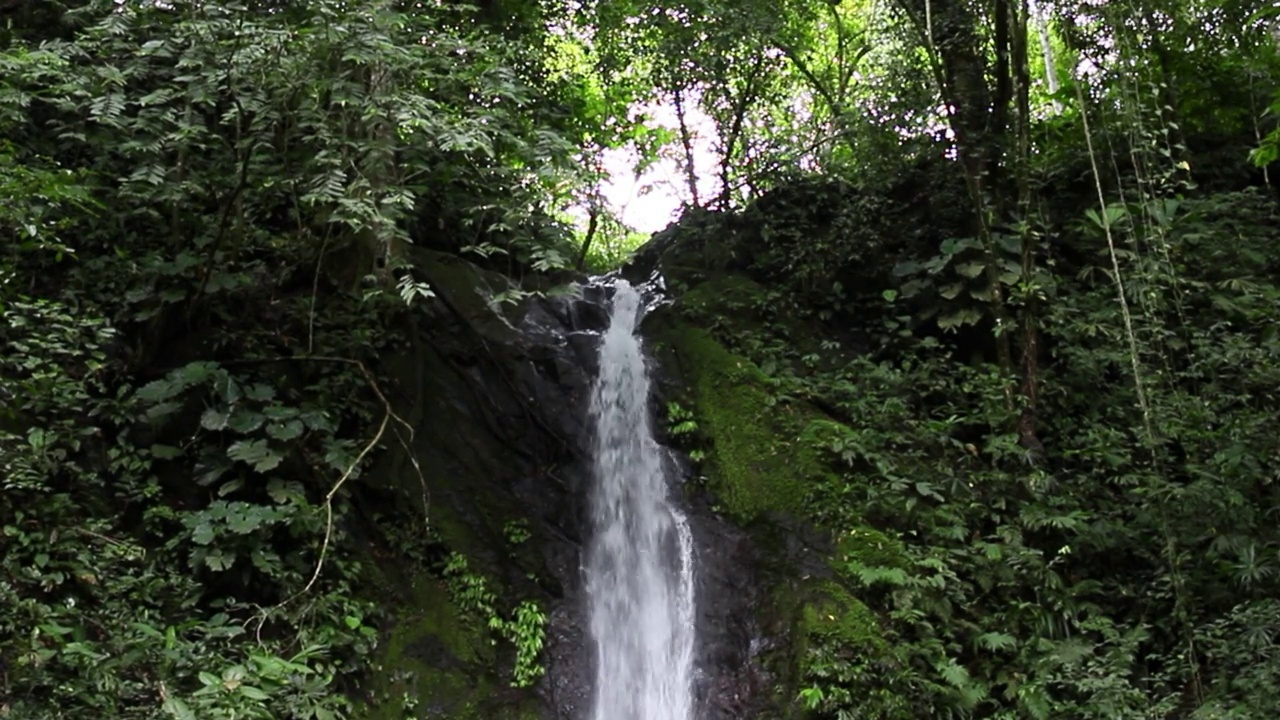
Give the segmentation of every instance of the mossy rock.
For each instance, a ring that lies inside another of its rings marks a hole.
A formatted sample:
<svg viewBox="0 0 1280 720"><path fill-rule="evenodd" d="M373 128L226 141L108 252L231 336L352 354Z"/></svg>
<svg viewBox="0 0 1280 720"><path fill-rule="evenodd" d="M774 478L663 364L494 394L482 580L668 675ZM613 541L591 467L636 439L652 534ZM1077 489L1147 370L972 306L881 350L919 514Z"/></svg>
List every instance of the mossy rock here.
<svg viewBox="0 0 1280 720"><path fill-rule="evenodd" d="M839 356L831 353L823 344L831 334L812 319L797 314L792 306L782 301L767 287L742 275L723 275L698 283L682 295L673 306L684 323L711 331L731 348L786 345L796 357L826 358L827 371L840 362ZM798 362L793 358L789 362L791 371L804 376L822 367Z"/></svg>
<svg viewBox="0 0 1280 720"><path fill-rule="evenodd" d="M430 285L433 292L477 332L489 338L513 341L518 338L518 334L502 311L502 307L492 302L495 296L510 289L512 283L501 274L485 271L458 255L413 247L410 252L414 265Z"/></svg>
<svg viewBox="0 0 1280 720"><path fill-rule="evenodd" d="M846 647L861 656L883 656L887 647L881 632L877 615L835 580L823 580L810 583L804 591L805 601L802 607L797 636L803 652L812 642L832 642ZM810 670L809 660L801 651L800 666L804 671Z"/></svg>
<svg viewBox="0 0 1280 720"><path fill-rule="evenodd" d="M700 430L711 440L712 448L709 477L712 491L725 511L736 520L746 524L772 512L796 515L802 512L807 482L825 472L811 446L798 441L799 432L817 413L805 404L774 402L766 376L752 362L728 351L706 331L678 323L658 330L658 341L668 344L693 395L695 417Z"/></svg>
<svg viewBox="0 0 1280 720"><path fill-rule="evenodd" d="M414 427L410 453L398 442L392 442L366 480L394 491L404 508L416 513L429 497L429 525L449 549L462 553L477 570L492 578L501 594L511 576L544 575L545 570L535 542L512 548L503 537L507 522L529 520L528 510L515 496L511 487L511 453L505 438L495 430L502 423L497 407L503 395L476 393L471 377L457 355L467 351L434 343L420 342L410 351L382 357L382 369L400 391L395 397L397 413ZM471 303L478 322L492 323L504 333L511 330L473 289L456 289ZM433 280L442 267L453 268L444 277L462 277L481 272L468 263L433 266ZM441 263L453 256L424 252L426 257L439 258ZM505 346L494 342L491 352L501 352Z"/></svg>
<svg viewBox="0 0 1280 720"><path fill-rule="evenodd" d="M376 661L368 694L371 699L364 712L354 715L369 720L439 719L444 720L532 720L540 716L537 702L526 693L512 690L492 672L495 652L488 632L473 619L465 617L451 599L441 580L423 575L414 579L413 598L405 607L386 640Z"/></svg>
<svg viewBox="0 0 1280 720"><path fill-rule="evenodd" d="M847 688L852 692L871 691L882 684L873 672L858 672L863 668L871 669L889 664L894 651L883 635L879 617L836 579L815 577L781 583L775 587L770 597L772 621L765 626L789 638L789 642L764 659L778 679L778 705L790 709L785 716L789 718L819 717L804 710L798 699L803 689L816 685L829 687L832 683L859 678L867 682L867 687Z"/></svg>
<svg viewBox="0 0 1280 720"><path fill-rule="evenodd" d="M680 298L680 303L688 312L712 312L722 316L740 318L744 315L756 315L767 298L765 287L745 277L738 275L730 275L698 284Z"/></svg>
<svg viewBox="0 0 1280 720"><path fill-rule="evenodd" d="M370 720L413 717L451 717L467 705L474 690L470 678L478 674L475 669L487 660L488 644L479 628L465 621L440 580L423 575L413 579L412 600L402 611L384 644L375 668L372 692L374 700L366 717Z"/></svg>
<svg viewBox="0 0 1280 720"><path fill-rule="evenodd" d="M879 568L895 570L905 570L908 565L904 547L901 541L875 529L863 526L836 533L837 548L831 563L838 569L846 568L853 563L870 568Z"/></svg>
<svg viewBox="0 0 1280 720"><path fill-rule="evenodd" d="M784 305L779 305L766 287L742 275L728 275L708 280L697 285L679 298L675 308L687 324L712 330L720 338L727 338L746 346L759 342L783 342L804 355L820 351L823 332L808 321L789 313Z"/></svg>
<svg viewBox="0 0 1280 720"><path fill-rule="evenodd" d="M816 686L823 689L825 698L818 711L804 711L797 702L792 718L828 717L839 708L857 707L861 717L899 720L911 717L901 693L906 684L906 673L892 643L885 637L879 616L837 580L813 578L802 582L797 589L775 591L775 602L789 612L792 639L784 687L793 700L803 689Z"/></svg>

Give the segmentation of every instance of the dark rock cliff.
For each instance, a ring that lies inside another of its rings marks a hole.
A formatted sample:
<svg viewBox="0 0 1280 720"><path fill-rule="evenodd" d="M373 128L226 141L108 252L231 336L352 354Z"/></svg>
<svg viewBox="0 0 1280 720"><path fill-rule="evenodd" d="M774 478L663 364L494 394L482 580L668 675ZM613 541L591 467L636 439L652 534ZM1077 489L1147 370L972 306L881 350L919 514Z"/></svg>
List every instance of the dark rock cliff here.
<svg viewBox="0 0 1280 720"><path fill-rule="evenodd" d="M387 630L382 662L369 693L369 717L532 718L581 719L589 708L594 671L583 608L580 556L588 531L583 510L589 488L590 430L584 425L599 336L607 323L610 283L578 283L575 294L559 297L532 296L514 304L496 305L490 299L508 288L506 280L450 255L419 251L416 264L437 294L412 314L408 352L384 360L397 392L398 413L413 427L412 455L393 446L370 476L400 503L417 503L425 490L431 526L441 545L466 557L470 571L489 580L505 607L527 598L538 602L546 616L545 676L528 691L508 687L513 653L470 617L439 576L381 562L379 588L399 610L397 621ZM761 573L765 555L777 560L777 552L763 552L758 539L715 510L687 457L673 450L670 461L685 493L698 559L699 671L695 686L704 720L781 717L775 696L780 671L762 660L787 642L763 613L773 589ZM662 395L675 394L684 380L658 367ZM509 529L526 527L529 537L513 544ZM663 398L653 398L660 421Z"/></svg>

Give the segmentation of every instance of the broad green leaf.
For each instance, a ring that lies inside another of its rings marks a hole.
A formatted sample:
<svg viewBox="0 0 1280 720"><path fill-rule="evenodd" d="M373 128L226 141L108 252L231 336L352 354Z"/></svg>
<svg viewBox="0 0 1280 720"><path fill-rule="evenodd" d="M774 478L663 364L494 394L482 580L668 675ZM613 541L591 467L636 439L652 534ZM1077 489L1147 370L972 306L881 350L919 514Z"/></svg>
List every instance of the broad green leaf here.
<svg viewBox="0 0 1280 720"><path fill-rule="evenodd" d="M190 363L182 368L179 372L183 382L187 387L204 383L216 374L220 369L218 363L205 361L207 362L196 362Z"/></svg>
<svg viewBox="0 0 1280 720"><path fill-rule="evenodd" d="M295 418L301 413L295 408L279 405L271 405L263 409L264 414L269 418L275 420L281 420Z"/></svg>
<svg viewBox="0 0 1280 720"><path fill-rule="evenodd" d="M181 384L175 383L167 377L149 383L140 388L137 393L138 399L148 402L157 402L168 400L182 392L184 388Z"/></svg>
<svg viewBox="0 0 1280 720"><path fill-rule="evenodd" d="M212 431L220 431L226 429L230 415L228 409L211 407L205 410L201 417L201 425L204 429Z"/></svg>
<svg viewBox="0 0 1280 720"><path fill-rule="evenodd" d="M227 449L227 455L230 459L244 462L253 466L257 472L266 472L278 466L284 457L272 449L265 440L246 440L234 443Z"/></svg>
<svg viewBox="0 0 1280 720"><path fill-rule="evenodd" d="M271 386L260 383L256 383L246 388L245 395L247 398L261 402L267 402L275 398L275 390Z"/></svg>
<svg viewBox="0 0 1280 720"><path fill-rule="evenodd" d="M304 501L305 497L303 493L303 488L301 484L295 481L287 481L277 478L273 478L268 484L267 490L268 494L275 503L282 504L291 501Z"/></svg>
<svg viewBox="0 0 1280 720"><path fill-rule="evenodd" d="M904 261L895 265L891 273L897 277L905 277L917 273L923 269L921 263L914 261Z"/></svg>
<svg viewBox="0 0 1280 720"><path fill-rule="evenodd" d="M162 703L162 708L168 715L176 720L198 720L197 716L183 700L177 697L171 695Z"/></svg>
<svg viewBox="0 0 1280 720"><path fill-rule="evenodd" d="M232 405L243 397L243 392L238 382L231 375L226 375L218 380L217 386L217 390L226 404Z"/></svg>
<svg viewBox="0 0 1280 720"><path fill-rule="evenodd" d="M211 526L207 522L203 522L193 527L192 534L192 541L199 545L208 545L213 541L215 534Z"/></svg>
<svg viewBox="0 0 1280 720"><path fill-rule="evenodd" d="M355 455L351 452L353 443L345 441L335 441L328 444L324 458L327 465L331 468L339 472L346 472L355 463Z"/></svg>
<svg viewBox="0 0 1280 720"><path fill-rule="evenodd" d="M970 238L948 238L941 243L940 248L941 253L948 256L953 255L967 249L976 249L981 247L977 240Z"/></svg>
<svg viewBox="0 0 1280 720"><path fill-rule="evenodd" d="M301 414L301 419L310 429L325 432L333 432L334 428L329 415L326 411L313 409L305 411Z"/></svg>
<svg viewBox="0 0 1280 720"><path fill-rule="evenodd" d="M274 423L268 426L266 430L268 435L277 440L286 441L294 439L302 435L304 428L303 423L298 420L290 420L283 423Z"/></svg>
<svg viewBox="0 0 1280 720"><path fill-rule="evenodd" d="M241 512L231 515L228 519L227 523L228 529L237 534L248 534L253 532L262 526L265 518L261 512L257 508L250 506Z"/></svg>
<svg viewBox="0 0 1280 720"><path fill-rule="evenodd" d="M923 279L917 279L906 282L902 285L901 289L902 297L907 298L914 297L931 285Z"/></svg>
<svg viewBox="0 0 1280 720"><path fill-rule="evenodd" d="M209 552L204 558L204 563L212 570L220 572L228 569L234 565L235 560L235 556L225 554L220 550L216 549Z"/></svg>
<svg viewBox="0 0 1280 720"><path fill-rule="evenodd" d="M150 408L146 411L145 416L148 420L155 421L163 419L180 411L183 407L178 402L166 401L158 404Z"/></svg>
<svg viewBox="0 0 1280 720"><path fill-rule="evenodd" d="M232 430L238 433L247 434L257 430L265 421L265 416L257 411L244 407L238 407L232 412L227 424L228 429Z"/></svg>

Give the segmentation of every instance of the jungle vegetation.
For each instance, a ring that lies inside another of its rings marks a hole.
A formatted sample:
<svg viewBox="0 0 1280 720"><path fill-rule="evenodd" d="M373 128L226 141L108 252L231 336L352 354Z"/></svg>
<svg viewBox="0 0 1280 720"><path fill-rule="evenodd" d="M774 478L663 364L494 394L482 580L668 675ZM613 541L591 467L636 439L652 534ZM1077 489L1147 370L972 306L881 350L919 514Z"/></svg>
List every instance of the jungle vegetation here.
<svg viewBox="0 0 1280 720"><path fill-rule="evenodd" d="M406 258L412 245L455 254L516 279L611 270L641 241L603 197L603 152L625 148L641 170L665 158L681 169L680 195L690 210L731 214L758 207L769 230L757 327L719 330L720 340L762 367L779 402L808 397L849 421L808 439L829 470L804 493L808 517L828 529L869 522L895 540L893 557L847 569L894 651L874 668L834 645L816 648L796 704L817 718L1280 718L1280 211L1275 190L1280 134L1280 6L1265 0L530 0L0 1L0 718L358 718L384 609L362 583L371 558L347 526L372 459L398 436L377 359L398 341L392 324L435 291ZM503 607L457 557L422 557L517 654L514 685L536 681L540 614L527 606ZM868 236L888 193L925 195L949 214L917 217L926 238ZM819 332L818 344L786 341L797 316ZM801 232L815 207L830 210L824 234ZM411 507L396 527L426 528L430 511ZM412 531L378 540L412 556ZM529 284L492 298L499 305L541 291ZM695 153L713 153L714 177L698 177ZM653 101L674 112L674 125L654 121ZM693 115L709 117L712 136L695 134Z"/></svg>

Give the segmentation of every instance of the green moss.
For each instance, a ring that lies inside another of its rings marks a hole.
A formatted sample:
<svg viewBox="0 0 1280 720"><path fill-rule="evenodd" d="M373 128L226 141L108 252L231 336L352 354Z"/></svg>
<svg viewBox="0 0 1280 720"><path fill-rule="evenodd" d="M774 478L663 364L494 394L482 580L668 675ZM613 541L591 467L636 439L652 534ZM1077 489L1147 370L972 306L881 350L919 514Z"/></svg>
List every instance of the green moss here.
<svg viewBox="0 0 1280 720"><path fill-rule="evenodd" d="M645 333L675 354L663 365L680 373L692 395L695 420L701 432L712 441L708 476L712 490L726 513L745 524L773 511L801 518L804 514L804 502L815 481L829 477L829 471L819 454L819 444L800 437L805 427L826 416L805 402L776 402L770 378L752 361L727 349L707 328L715 327L717 333L749 338L767 335L767 290L746 277L731 275L704 281L683 295L674 307L649 318Z"/></svg>
<svg viewBox="0 0 1280 720"><path fill-rule="evenodd" d="M767 379L755 364L726 350L707 331L676 324L661 337L672 345L694 393L695 415L700 428L711 439L713 448L710 471L711 486L726 511L738 521L748 522L767 512L800 513L807 480L824 472L810 445L798 441L798 430L814 412L803 405L772 403Z"/></svg>
<svg viewBox="0 0 1280 720"><path fill-rule="evenodd" d="M856 709L858 716L886 720L905 720L916 717L907 699L910 672L902 663L895 649L885 638L877 615L839 583L829 580L812 581L805 590L805 599L793 634L796 653L795 664L799 688L818 688L823 695L817 709L825 717L832 717Z"/></svg>
<svg viewBox="0 0 1280 720"><path fill-rule="evenodd" d="M386 640L372 676L371 701L364 716L370 720L386 720L426 716L428 712L454 713L444 717L452 717L471 704L475 689L470 678L482 674L475 670L489 659L490 650L480 629L465 621L440 582L433 578L421 576L414 580L412 598L395 622Z"/></svg>
<svg viewBox="0 0 1280 720"><path fill-rule="evenodd" d="M862 654L882 654L886 648L876 615L864 604L836 582L828 580L817 583L808 590L809 599L803 606L798 635L805 643L816 641L831 642L846 646Z"/></svg>
<svg viewBox="0 0 1280 720"><path fill-rule="evenodd" d="M757 283L745 277L733 275L719 278L701 283L679 298L684 309L691 312L712 311L723 314L727 311L736 311L739 317L744 313L757 313L765 299L765 289Z"/></svg>
<svg viewBox="0 0 1280 720"><path fill-rule="evenodd" d="M536 720L540 715L538 701L529 694L513 690L494 673L495 651L488 632L472 619L466 618L450 597L442 580L421 575L414 583L413 596L389 633L371 675L372 682L366 694L371 700L355 717L367 720L401 720L424 718L451 720Z"/></svg>
<svg viewBox="0 0 1280 720"><path fill-rule="evenodd" d="M802 710L797 698L802 689L818 686L837 704L824 706L828 712L844 702L838 698L867 698L886 694L896 683L894 649L884 637L879 616L835 579L811 579L779 583L772 592L767 625L768 632L785 634L791 641L764 660L778 679L779 706L790 708L788 718L817 717ZM881 717L871 712L866 717Z"/></svg>
<svg viewBox="0 0 1280 720"><path fill-rule="evenodd" d="M866 527L857 527L837 535L837 548L833 561L841 563L857 562L868 567L875 567L904 569L908 566L904 548L900 540L892 538L877 530Z"/></svg>

